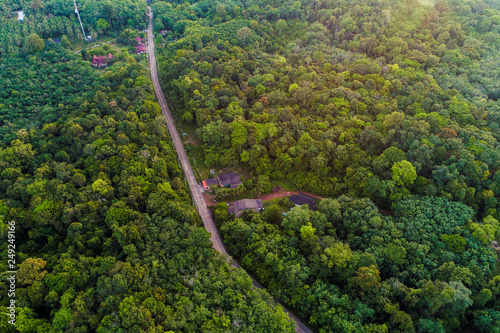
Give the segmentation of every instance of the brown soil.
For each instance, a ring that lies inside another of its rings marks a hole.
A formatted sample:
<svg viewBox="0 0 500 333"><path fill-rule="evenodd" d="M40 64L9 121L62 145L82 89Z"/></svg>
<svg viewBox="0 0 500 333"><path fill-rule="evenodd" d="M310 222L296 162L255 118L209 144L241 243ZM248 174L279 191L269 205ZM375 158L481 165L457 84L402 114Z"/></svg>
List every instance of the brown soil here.
<svg viewBox="0 0 500 333"><path fill-rule="evenodd" d="M265 200L269 200L283 197L292 195L293 194L297 194L301 192L305 193L319 199L323 199L323 197L313 194L301 191L284 191L280 189L276 192L263 195L256 197L256 199ZM202 194L206 205L209 206L214 206L218 203L213 199L212 199L210 195L205 192ZM232 201L227 202L231 204L232 204Z"/></svg>
<svg viewBox="0 0 500 333"><path fill-rule="evenodd" d="M198 145L197 144L197 142L192 138L187 139L189 140L184 141L184 145L189 143L193 145L194 146Z"/></svg>
<svg viewBox="0 0 500 333"><path fill-rule="evenodd" d="M299 191L284 191L280 189L276 192L259 196L258 199L263 200L267 200L279 198L286 196L289 196L293 194L297 194L301 192L312 196L319 199L323 199L324 198L317 195L305 192Z"/></svg>
<svg viewBox="0 0 500 333"><path fill-rule="evenodd" d="M214 200L205 192L203 193L202 194L202 195L206 205L209 206L215 206L216 204L216 202L211 200Z"/></svg>

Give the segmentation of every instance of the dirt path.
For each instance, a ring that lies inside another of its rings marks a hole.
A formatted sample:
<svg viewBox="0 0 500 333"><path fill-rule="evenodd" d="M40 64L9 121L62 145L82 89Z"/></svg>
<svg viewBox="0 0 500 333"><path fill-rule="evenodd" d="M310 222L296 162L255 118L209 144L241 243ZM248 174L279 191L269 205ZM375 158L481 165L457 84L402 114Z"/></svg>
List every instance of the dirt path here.
<svg viewBox="0 0 500 333"><path fill-rule="evenodd" d="M203 193L202 194L202 195L206 205L209 206L215 206L216 204L210 196L205 192Z"/></svg>
<svg viewBox="0 0 500 333"><path fill-rule="evenodd" d="M263 195L256 197L256 199L259 199L264 201L283 197L287 196L291 196L293 194L304 193L314 197L318 199L323 199L323 197L311 193L300 191L284 191L280 189L280 190L276 192ZM205 192L203 194L203 198L207 206L214 206L217 204L210 195ZM232 201L225 201L231 204L234 202Z"/></svg>
<svg viewBox="0 0 500 333"><path fill-rule="evenodd" d="M189 138L183 142L185 143L183 144L187 144L189 143L193 145L194 146L198 145L197 144L197 143L193 138Z"/></svg>
<svg viewBox="0 0 500 333"><path fill-rule="evenodd" d="M284 191L280 189L276 192L259 196L258 199L263 200L269 200L279 198L286 196L289 196L293 194L304 193L319 199L323 199L324 198L314 194L301 191Z"/></svg>

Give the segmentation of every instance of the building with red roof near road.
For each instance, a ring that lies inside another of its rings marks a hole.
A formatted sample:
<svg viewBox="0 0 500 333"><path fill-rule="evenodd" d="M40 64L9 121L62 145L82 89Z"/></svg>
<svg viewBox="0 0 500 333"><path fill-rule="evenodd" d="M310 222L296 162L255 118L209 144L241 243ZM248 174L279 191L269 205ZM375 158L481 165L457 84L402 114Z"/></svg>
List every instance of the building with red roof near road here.
<svg viewBox="0 0 500 333"><path fill-rule="evenodd" d="M91 65L95 67L101 68L106 67L108 66L109 62L113 60L114 56L110 53L108 53L108 55L103 56L99 56L95 55L93 56Z"/></svg>
<svg viewBox="0 0 500 333"><path fill-rule="evenodd" d="M139 54L145 53L147 50L147 49L146 45L145 45L141 43L136 46L136 53Z"/></svg>
<svg viewBox="0 0 500 333"><path fill-rule="evenodd" d="M216 178L207 178L209 179L202 180L202 184L205 190L210 190L210 186L213 185L218 185L218 182Z"/></svg>

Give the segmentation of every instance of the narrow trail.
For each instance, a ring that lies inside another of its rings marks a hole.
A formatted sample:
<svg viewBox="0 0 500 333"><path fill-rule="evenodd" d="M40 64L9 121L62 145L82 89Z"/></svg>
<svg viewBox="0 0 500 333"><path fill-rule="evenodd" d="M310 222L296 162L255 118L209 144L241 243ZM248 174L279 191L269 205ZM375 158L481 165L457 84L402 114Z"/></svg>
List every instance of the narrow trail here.
<svg viewBox="0 0 500 333"><path fill-rule="evenodd" d="M155 49L153 37L153 14L151 8L148 7L149 22L147 43L149 58L149 67L151 74L151 78L154 85L156 95L166 121L167 127L171 137L175 149L177 153L195 203L195 205L202 220L204 226L211 235L210 239L215 249L230 261L233 266L240 268L242 267L229 256L225 250L224 246L204 200L202 193L203 189L197 182L193 171L188 159L181 140L163 94L158 80L157 67L155 56ZM301 333L311 333L313 332L285 307L274 298L275 302L283 306L284 310L296 324L296 332ZM264 289L250 274L253 284L257 288Z"/></svg>
<svg viewBox="0 0 500 333"><path fill-rule="evenodd" d="M323 199L323 197L310 193L302 191L284 191L280 189L281 190L276 191L276 192L263 195L262 195L256 198L262 200L267 200L279 198L292 195L295 194L301 193L305 193L318 199Z"/></svg>
<svg viewBox="0 0 500 333"><path fill-rule="evenodd" d="M318 199L324 199L323 197L310 193L302 191L284 191L281 189L277 191L276 192L262 195L255 197L255 199L265 200L269 200L284 197L294 195L292 194L304 193L314 197ZM214 206L218 203L214 201L213 201L211 197L206 193L202 193L203 197L207 206ZM223 200L221 201L226 201L226 202L231 204L234 202L232 201Z"/></svg>

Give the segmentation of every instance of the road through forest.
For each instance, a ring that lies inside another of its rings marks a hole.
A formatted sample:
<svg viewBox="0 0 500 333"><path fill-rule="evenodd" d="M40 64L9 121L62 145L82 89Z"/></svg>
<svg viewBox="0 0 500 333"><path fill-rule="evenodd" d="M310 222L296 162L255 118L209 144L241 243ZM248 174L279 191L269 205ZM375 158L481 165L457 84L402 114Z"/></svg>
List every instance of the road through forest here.
<svg viewBox="0 0 500 333"><path fill-rule="evenodd" d="M214 248L225 257L229 259L234 267L242 268L231 258L230 258L225 249L202 195L202 187L198 184L181 140L161 89L158 79L157 66L155 56L155 52L153 34L153 14L151 8L148 7L149 22L147 43L149 58L149 65L151 74L151 78L154 85L156 95L168 128L175 149L177 153L191 192L194 201L204 226L211 235L210 239ZM303 333L313 332L288 310L283 306L284 310L288 314L290 318L296 322L296 332ZM250 276L255 287L264 289L254 278Z"/></svg>

